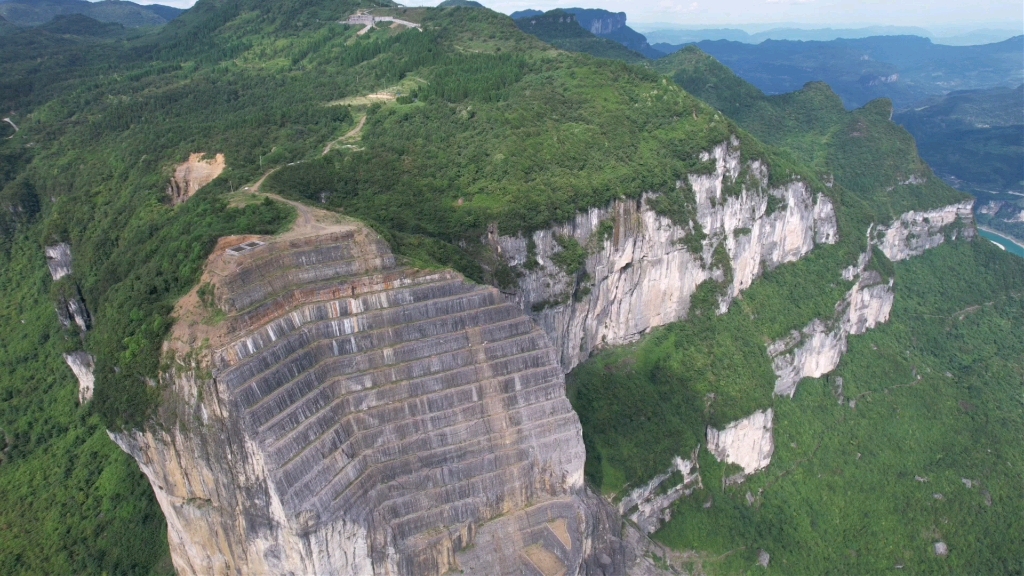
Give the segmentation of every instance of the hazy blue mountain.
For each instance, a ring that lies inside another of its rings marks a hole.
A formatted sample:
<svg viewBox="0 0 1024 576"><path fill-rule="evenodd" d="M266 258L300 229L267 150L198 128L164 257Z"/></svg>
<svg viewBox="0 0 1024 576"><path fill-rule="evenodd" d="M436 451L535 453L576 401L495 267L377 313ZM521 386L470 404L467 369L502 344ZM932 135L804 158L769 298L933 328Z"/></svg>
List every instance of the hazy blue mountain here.
<svg viewBox="0 0 1024 576"><path fill-rule="evenodd" d="M101 22L115 23L130 27L153 26L163 25L180 15L185 10L163 5L142 5L123 0L102 0L98 2L91 2L84 0L19 0L0 3L0 15L11 23L21 26L37 26L48 22L61 15L80 14Z"/></svg>
<svg viewBox="0 0 1024 576"><path fill-rule="evenodd" d="M544 12L540 10L530 9L525 10L517 11L510 14L510 17L515 20L537 16L544 14Z"/></svg>
<svg viewBox="0 0 1024 576"><path fill-rule="evenodd" d="M1024 35L998 43L964 47L937 45L926 38L914 36L880 36L852 40L841 39L825 42L768 40L756 45L732 41L701 41L697 46L730 68L738 75L768 94L780 94L799 90L806 82L825 81L841 97L847 107L859 107L878 97L891 98L897 110L906 109L928 98L942 95L952 90L979 89L997 86L1015 86L1024 80Z"/></svg>
<svg viewBox="0 0 1024 576"><path fill-rule="evenodd" d="M767 40L785 40L828 41L838 39L855 39L876 36L911 35L929 38L936 44L961 46L985 44L999 42L1020 34L1020 30L988 28L956 33L936 33L920 27L896 26L874 26L858 28L829 28L807 29L789 26L776 27L765 30L755 26L731 28L677 28L670 26L648 25L640 29L656 49L660 44L669 45L677 45L700 42L706 40L729 40L753 44L757 44Z"/></svg>

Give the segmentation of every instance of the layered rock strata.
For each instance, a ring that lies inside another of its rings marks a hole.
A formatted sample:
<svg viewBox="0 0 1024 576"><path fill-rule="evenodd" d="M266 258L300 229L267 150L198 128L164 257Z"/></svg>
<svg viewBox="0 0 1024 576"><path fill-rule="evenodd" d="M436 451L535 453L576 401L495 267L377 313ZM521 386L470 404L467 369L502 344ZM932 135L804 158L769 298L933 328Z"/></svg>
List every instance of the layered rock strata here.
<svg viewBox="0 0 1024 576"><path fill-rule="evenodd" d="M583 483L584 450L579 422L566 397L559 359L542 330L493 288L471 284L452 271L417 271L397 265L386 244L364 226L352 225L293 239L262 238L245 251L229 250L253 238L221 242L208 265L202 288L228 317L212 328L196 292L182 301L169 349L177 354L177 368L161 376L166 390L157 419L144 430L111 435L138 463L150 481L166 517L174 565L181 574L442 574L457 570L472 574L622 574L645 561L623 543L621 522L602 500L587 493Z"/></svg>
<svg viewBox="0 0 1024 576"><path fill-rule="evenodd" d="M574 221L532 234L533 251L524 236L501 236L493 228L486 239L507 264L522 272L512 298L533 316L560 351L562 368L568 372L597 348L633 342L652 328L685 318L698 285L707 280L723 281L731 278L719 303L721 312L765 270L802 258L818 244L833 244L838 238L834 207L828 196L814 193L806 183L795 181L780 187L768 187L767 168L760 162L741 163L738 142L734 138L701 157L715 166L711 174L689 175L677 185L694 191L694 221L681 225L657 213L652 206L654 196L649 194L637 200L618 200L605 209L595 208L577 215ZM562 250L558 239L572 238L588 250L584 272L569 274L556 264L555 255ZM699 253L690 252L686 240L699 229L706 235ZM714 261L715 250L723 246L728 261Z"/></svg>

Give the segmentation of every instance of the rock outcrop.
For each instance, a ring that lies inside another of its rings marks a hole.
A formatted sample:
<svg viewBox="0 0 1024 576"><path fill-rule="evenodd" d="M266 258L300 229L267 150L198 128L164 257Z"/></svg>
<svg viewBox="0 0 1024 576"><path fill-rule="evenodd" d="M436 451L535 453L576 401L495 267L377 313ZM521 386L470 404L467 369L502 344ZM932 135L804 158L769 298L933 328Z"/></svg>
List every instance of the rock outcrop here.
<svg viewBox="0 0 1024 576"><path fill-rule="evenodd" d="M71 369L79 382L79 403L83 404L91 399L93 393L95 382L94 372L95 366L95 360L93 356L83 351L78 351L68 354L64 354L63 357L65 361Z"/></svg>
<svg viewBox="0 0 1024 576"><path fill-rule="evenodd" d="M679 499L691 495L697 488L703 488L698 461L700 446L698 445L687 460L677 456L673 460L672 466L665 472L654 477L646 484L633 490L619 501L618 510L621 515L628 518L638 526L640 530L646 534L651 534L671 519L671 505Z"/></svg>
<svg viewBox="0 0 1024 576"><path fill-rule="evenodd" d="M833 244L838 238L835 212L831 200L798 180L774 189L767 184L767 167L756 161L742 166L737 140L732 140L703 155L703 160L715 163L711 174L690 175L677 186L692 189L695 203L694 220L681 226L652 209L653 194L638 200L616 200L611 206L578 214L572 222L533 233L534 256L526 237L500 236L493 228L487 239L507 264L522 272L512 298L532 315L560 351L562 368L568 372L597 348L633 342L652 328L685 318L698 285L707 280L723 281L731 277L720 301L720 313L765 270L802 258L818 244ZM588 250L584 272L569 274L557 265L553 257L560 251L559 238L572 238ZM692 253L685 243L700 228L706 235L698 254ZM724 247L726 261L715 261L715 251ZM526 263L532 257L536 265Z"/></svg>
<svg viewBox="0 0 1024 576"><path fill-rule="evenodd" d="M72 257L70 245L65 242L54 245L45 247L44 250L50 274L54 281L58 280L72 273Z"/></svg>
<svg viewBox="0 0 1024 576"><path fill-rule="evenodd" d="M848 336L861 334L887 321L895 299L892 279L885 279L876 271L868 269L871 259L871 246L876 245L890 260L897 261L919 255L941 244L947 236L954 239L961 235L966 238L972 238L975 232L972 212L973 200L925 212L907 212L891 224L867 231L869 250L862 254L857 264L843 271L843 279L856 282L842 301L837 304L833 319L815 319L804 328L768 345L768 352L773 360L773 369L777 376L774 394L792 397L800 380L806 377L817 378L834 370L847 350Z"/></svg>
<svg viewBox="0 0 1024 576"><path fill-rule="evenodd" d="M559 358L543 331L494 288L471 284L454 272L414 270L397 265L386 244L367 228L355 224L331 226L297 237L222 240L209 262L201 287L179 303L169 349L178 359L175 369L162 375L165 392L157 418L144 430L111 435L136 460L150 481L166 517L173 563L180 574L442 574L460 570L470 574L618 574L645 570L647 560L628 543L615 511L583 485L584 451L579 421L566 398ZM226 318L211 328L209 315L226 314Z"/></svg>
<svg viewBox="0 0 1024 576"><path fill-rule="evenodd" d="M898 261L922 254L927 250L935 247L943 242L948 233L954 239L961 232L970 238L974 233L972 208L974 201L971 200L924 212L911 211L904 214L889 226L876 228L875 241L884 254L892 261ZM950 228L957 221L965 225L959 228Z"/></svg>
<svg viewBox="0 0 1024 576"><path fill-rule="evenodd" d="M738 465L743 469L743 474L750 475L768 466L774 451L773 428L773 410L757 411L747 417L729 424L721 431L709 426L707 430L708 449L718 461Z"/></svg>
<svg viewBox="0 0 1024 576"><path fill-rule="evenodd" d="M216 154L213 159L205 159L205 153L195 153L190 155L188 160L176 166L166 191L171 200L172 204L176 205L185 202L200 189L208 184L221 174L226 166L225 156L221 153Z"/></svg>
<svg viewBox="0 0 1024 576"><path fill-rule="evenodd" d="M858 271L858 280L842 301L837 304L834 318L827 320L815 319L804 328L768 345L768 354L773 360L773 369L777 376L774 394L792 397L800 380L806 377L816 378L834 370L847 350L849 336L863 333L888 319L894 300L891 280L884 280L878 272L863 269Z"/></svg>

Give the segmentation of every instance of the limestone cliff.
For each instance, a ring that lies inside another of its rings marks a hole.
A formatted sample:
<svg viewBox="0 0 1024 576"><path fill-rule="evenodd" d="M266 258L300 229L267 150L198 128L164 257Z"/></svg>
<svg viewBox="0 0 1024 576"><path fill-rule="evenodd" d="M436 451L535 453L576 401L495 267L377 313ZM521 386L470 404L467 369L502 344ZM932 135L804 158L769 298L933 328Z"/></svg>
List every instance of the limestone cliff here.
<svg viewBox="0 0 1024 576"><path fill-rule="evenodd" d="M744 475L749 475L768 466L774 451L773 426L773 409L763 411L757 411L745 418L729 424L721 431L709 426L707 432L708 450L720 461L741 466Z"/></svg>
<svg viewBox="0 0 1024 576"><path fill-rule="evenodd" d="M79 383L79 403L83 404L91 399L94 390L95 380L94 372L95 368L95 360L93 356L83 351L77 351L69 354L64 354L63 358L75 375Z"/></svg>
<svg viewBox="0 0 1024 576"><path fill-rule="evenodd" d="M583 486L584 451L579 422L566 397L561 366L544 332L494 288L471 284L452 271L418 271L397 265L386 244L362 225L327 223L278 238L238 238L222 240L211 257L200 287L179 303L168 351L178 360L161 378L164 391L159 414L144 430L112 434L112 438L138 461L151 483L167 519L173 561L180 574L316 574L439 575L453 571L471 574L623 574L654 569L627 537L614 510Z"/></svg>
<svg viewBox="0 0 1024 576"><path fill-rule="evenodd" d="M70 245L66 242L62 242L51 246L46 246L44 249L51 278L55 281L60 279L72 273L72 257Z"/></svg>
<svg viewBox="0 0 1024 576"><path fill-rule="evenodd" d="M892 261L900 261L923 253L928 249L935 247L942 243L948 234L954 239L962 229L964 236L973 236L974 232L972 208L975 201L971 200L924 212L911 211L904 214L890 225L877 228L875 241L884 254ZM965 225L961 229L950 226L958 222Z"/></svg>
<svg viewBox="0 0 1024 576"><path fill-rule="evenodd" d="M571 222L533 233L536 265L526 262L532 255L527 238L502 236L493 230L487 240L507 263L521 273L513 295L516 302L531 314L560 351L562 368L568 372L597 348L632 342L651 329L686 317L695 290L703 281L731 279L719 307L725 312L732 300L764 271L805 256L817 244L837 241L836 215L831 200L798 180L777 188L768 186L767 168L757 161L741 164L738 140L732 139L701 157L715 166L710 174L689 175L677 185L694 191L695 220L681 226L652 209L652 194L637 200L618 200L608 207L578 214ZM587 249L585 271L571 275L554 263L561 238L572 238ZM685 245L698 228L706 235L696 255ZM715 250L724 247L726 262L715 261Z"/></svg>
<svg viewBox="0 0 1024 576"><path fill-rule="evenodd" d="M974 229L972 212L973 200L925 212L908 212L887 226L881 226L867 231L869 248L860 258L857 264L843 271L843 279L856 282L843 300L837 303L834 317L830 319L815 319L804 328L768 345L768 353L773 359L773 368L777 376L774 394L792 397L800 380L805 377L816 378L835 370L847 348L848 336L862 334L877 325L887 321L895 298L892 279L884 279L878 272L868 269L871 259L871 246L876 245L890 260L899 261L918 255L942 243L946 237L973 237Z"/></svg>

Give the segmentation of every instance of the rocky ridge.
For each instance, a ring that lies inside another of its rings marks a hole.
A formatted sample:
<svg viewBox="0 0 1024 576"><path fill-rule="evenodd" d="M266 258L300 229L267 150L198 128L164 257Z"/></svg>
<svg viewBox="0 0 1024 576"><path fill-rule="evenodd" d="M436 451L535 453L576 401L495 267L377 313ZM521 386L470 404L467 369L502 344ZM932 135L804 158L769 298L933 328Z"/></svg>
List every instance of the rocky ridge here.
<svg viewBox="0 0 1024 576"><path fill-rule="evenodd" d="M768 187L767 167L757 161L741 165L739 142L734 138L703 154L702 160L715 163L712 173L687 176L676 185L694 191L695 219L684 227L653 210L651 193L637 200L622 199L603 209L595 208L580 214L571 222L533 233L534 257L526 237L500 235L493 228L486 240L506 263L522 272L511 297L538 322L561 353L561 365L567 373L597 348L633 342L653 328L686 318L692 297L701 283L707 280L722 281L731 277L720 300L720 312L726 312L732 300L766 270L802 258L818 244L833 244L838 238L835 211L831 200L824 194L815 194L808 185L798 180L779 187ZM561 251L558 238L571 238L588 249L584 270L574 275L557 266L554 256ZM699 228L707 235L696 255L684 243ZM717 247L725 247L727 262L714 261ZM536 267L526 262L533 255ZM750 176L742 180L741 171Z"/></svg>
<svg viewBox="0 0 1024 576"><path fill-rule="evenodd" d="M856 282L843 300L837 303L834 317L830 319L815 319L804 328L768 345L768 352L773 361L773 369L777 376L775 394L792 397L800 380L805 377L816 378L833 371L847 350L849 336L861 334L887 321L894 302L893 280L884 278L877 271L869 269L872 257L871 245L876 245L891 261L898 261L922 254L928 249L936 247L948 237L952 239L962 236L969 238L974 236L972 209L973 200L924 212L908 212L887 226L880 226L868 231L868 249L859 259L857 264L843 271L843 280Z"/></svg>

